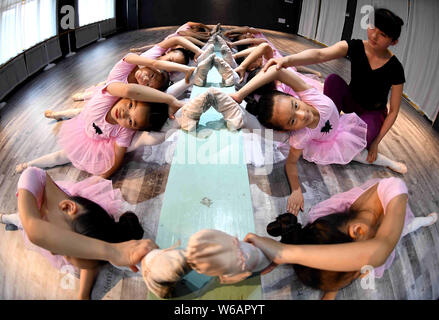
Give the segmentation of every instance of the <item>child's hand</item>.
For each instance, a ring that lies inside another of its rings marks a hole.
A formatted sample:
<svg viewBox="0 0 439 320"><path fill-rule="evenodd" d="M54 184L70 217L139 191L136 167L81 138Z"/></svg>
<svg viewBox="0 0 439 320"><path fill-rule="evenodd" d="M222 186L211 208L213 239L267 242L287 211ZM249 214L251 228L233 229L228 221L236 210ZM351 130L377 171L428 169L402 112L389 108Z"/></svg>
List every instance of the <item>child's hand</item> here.
<svg viewBox="0 0 439 320"><path fill-rule="evenodd" d="M159 248L152 240L148 239L144 239L142 240L133 240L125 242L112 244L114 251L112 254L114 256L109 261L116 266L129 266L133 272L137 272L138 270L136 266L143 258L145 256L151 251Z"/></svg>
<svg viewBox="0 0 439 320"><path fill-rule="evenodd" d="M304 210L304 200L303 195L300 189L295 189L292 193L288 199L287 206L287 211L297 216L299 212L299 210Z"/></svg>
<svg viewBox="0 0 439 320"><path fill-rule="evenodd" d="M276 69L279 70L282 68L284 68L288 67L287 62L287 57L284 57L280 58L272 58L269 60L268 61L262 69L263 72L266 72L270 66L271 67L272 65L276 65Z"/></svg>
<svg viewBox="0 0 439 320"><path fill-rule="evenodd" d="M174 113L175 114L184 104L183 102L175 98L174 98L171 103L168 104L168 110L169 118L171 119L175 119Z"/></svg>
<svg viewBox="0 0 439 320"><path fill-rule="evenodd" d="M249 243L253 245L263 251L267 258L273 262L273 264L266 268L263 272L266 273L270 272L277 265L283 263L281 257L281 252L283 248L283 244L270 238L257 236L256 234L250 233L245 236L244 241Z"/></svg>

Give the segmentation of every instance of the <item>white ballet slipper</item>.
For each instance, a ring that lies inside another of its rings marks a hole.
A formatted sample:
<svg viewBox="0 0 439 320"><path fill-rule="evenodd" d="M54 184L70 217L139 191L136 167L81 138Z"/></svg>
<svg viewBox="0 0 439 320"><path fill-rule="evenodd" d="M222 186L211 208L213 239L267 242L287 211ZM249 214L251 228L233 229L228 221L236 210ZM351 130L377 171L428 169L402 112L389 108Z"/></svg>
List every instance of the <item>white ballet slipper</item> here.
<svg viewBox="0 0 439 320"><path fill-rule="evenodd" d="M204 52L197 58L198 64L200 63L211 55L214 54L215 48L213 43L209 43L209 41L203 49Z"/></svg>
<svg viewBox="0 0 439 320"><path fill-rule="evenodd" d="M215 54L213 53L202 61L198 63L197 67L192 76L191 81L194 85L202 87L205 86L207 77L208 74L213 65Z"/></svg>
<svg viewBox="0 0 439 320"><path fill-rule="evenodd" d="M220 50L223 59L230 65L232 69L236 69L238 66L236 62L233 57L233 54L229 47L228 48L227 44L223 44L225 45L221 45Z"/></svg>
<svg viewBox="0 0 439 320"><path fill-rule="evenodd" d="M22 163L16 166L16 170L15 168L16 173L21 173L26 169L28 168L28 163L24 162L26 163Z"/></svg>
<svg viewBox="0 0 439 320"><path fill-rule="evenodd" d="M390 169L395 172L402 174L406 174L408 170L406 165L404 163L400 162L395 162L395 165L389 166L387 167Z"/></svg>
<svg viewBox="0 0 439 320"><path fill-rule="evenodd" d="M207 92L212 96L214 104L213 105L214 108L223 115L225 121L228 129L233 131L242 128L244 124L244 114L241 108L237 102L230 97L230 95L215 88L209 88Z"/></svg>
<svg viewBox="0 0 439 320"><path fill-rule="evenodd" d="M233 70L229 64L223 59L218 57L219 56L215 56L213 65L218 69L218 71L222 77L223 81L222 82L223 86L227 87L234 86L235 84L235 80Z"/></svg>
<svg viewBox="0 0 439 320"><path fill-rule="evenodd" d="M74 101L83 101L85 100L85 96L83 92L78 92L72 95L73 102Z"/></svg>
<svg viewBox="0 0 439 320"><path fill-rule="evenodd" d="M196 129L197 125L202 114L210 108L214 103L214 98L210 95L208 91L206 91L195 98L191 100L185 105L182 108L180 123L182 129L190 132Z"/></svg>
<svg viewBox="0 0 439 320"><path fill-rule="evenodd" d="M184 250L170 248L169 249L161 250L157 249L153 250L144 257L141 263L142 275L145 283L150 291L152 291L157 297L164 298L170 298L172 297L175 286L180 279L191 270L186 261Z"/></svg>

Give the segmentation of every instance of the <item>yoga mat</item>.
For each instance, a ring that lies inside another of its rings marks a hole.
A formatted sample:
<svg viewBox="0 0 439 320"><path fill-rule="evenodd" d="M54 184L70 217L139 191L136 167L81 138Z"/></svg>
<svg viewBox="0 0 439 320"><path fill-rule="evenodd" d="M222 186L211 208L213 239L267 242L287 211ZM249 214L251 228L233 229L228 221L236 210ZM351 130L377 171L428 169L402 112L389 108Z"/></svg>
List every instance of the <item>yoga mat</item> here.
<svg viewBox="0 0 439 320"><path fill-rule="evenodd" d="M167 248L181 240L180 248L185 248L191 235L203 229L217 229L235 236L242 240L248 232L255 232L253 213L247 169L245 161L243 140L241 132L230 132L225 126L223 116L212 107L201 116L197 130L197 134L181 131L178 140L168 179L157 233L156 242L161 248ZM262 299L260 280L259 275L233 285L221 285L217 278L206 276L192 271L185 276L176 290L177 299L202 299L215 300ZM206 87L193 86L191 99L205 91L211 86L215 86L228 93L235 92L234 87L220 88L221 76L213 66L208 75ZM149 299L158 299L151 292Z"/></svg>

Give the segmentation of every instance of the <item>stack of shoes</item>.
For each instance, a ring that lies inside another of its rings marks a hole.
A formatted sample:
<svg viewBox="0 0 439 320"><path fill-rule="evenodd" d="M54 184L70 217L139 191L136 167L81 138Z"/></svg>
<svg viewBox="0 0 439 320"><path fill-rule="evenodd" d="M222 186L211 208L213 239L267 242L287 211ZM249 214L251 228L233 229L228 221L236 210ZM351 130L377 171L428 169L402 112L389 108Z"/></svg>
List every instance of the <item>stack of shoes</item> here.
<svg viewBox="0 0 439 320"><path fill-rule="evenodd" d="M216 110L222 114L226 123L228 129L232 131L238 130L243 127L244 123L244 114L241 108L237 102L230 97L230 95L215 88L209 88L207 92L209 93L213 102L213 106Z"/></svg>
<svg viewBox="0 0 439 320"><path fill-rule="evenodd" d="M195 85L200 87L204 87L206 83L206 81L208 74L214 63L214 60L216 55L213 53L208 56L198 63L197 67L193 74L191 78L191 82Z"/></svg>
<svg viewBox="0 0 439 320"><path fill-rule="evenodd" d="M185 255L183 250L169 248L171 249L159 250L153 250L143 258L141 265L143 279L149 290L154 293L157 297L164 298L172 298L174 289L178 281L191 270L186 261Z"/></svg>
<svg viewBox="0 0 439 320"><path fill-rule="evenodd" d="M230 87L235 85L235 79L234 72L230 65L223 59L215 55L214 59L213 64L218 70L218 71L222 77L222 85L226 87Z"/></svg>
<svg viewBox="0 0 439 320"><path fill-rule="evenodd" d="M191 132L195 130L202 114L206 111L212 106L216 103L212 95L207 91L190 100L186 105L182 106L182 115L180 121L181 128L186 131Z"/></svg>

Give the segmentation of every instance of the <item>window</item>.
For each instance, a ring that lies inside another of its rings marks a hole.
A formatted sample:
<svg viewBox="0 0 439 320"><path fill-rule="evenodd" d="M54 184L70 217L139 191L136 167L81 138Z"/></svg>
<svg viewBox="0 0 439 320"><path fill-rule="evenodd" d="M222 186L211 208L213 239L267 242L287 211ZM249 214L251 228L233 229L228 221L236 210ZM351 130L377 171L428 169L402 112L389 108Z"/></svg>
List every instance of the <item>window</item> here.
<svg viewBox="0 0 439 320"><path fill-rule="evenodd" d="M56 35L56 0L1 0L0 5L0 65L14 57L23 51L46 39Z"/></svg>
<svg viewBox="0 0 439 320"><path fill-rule="evenodd" d="M104 20L108 19L115 18L115 0L92 0L94 1L86 0L78 0L78 5L79 25L80 27L85 25Z"/></svg>

